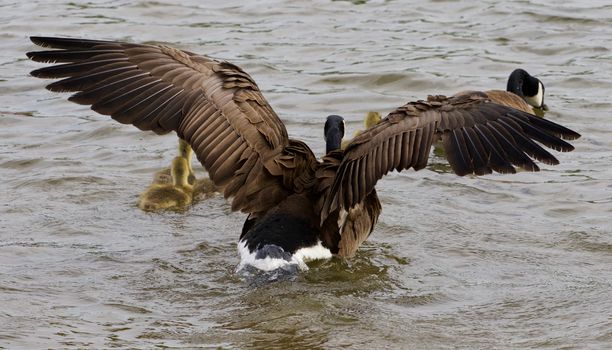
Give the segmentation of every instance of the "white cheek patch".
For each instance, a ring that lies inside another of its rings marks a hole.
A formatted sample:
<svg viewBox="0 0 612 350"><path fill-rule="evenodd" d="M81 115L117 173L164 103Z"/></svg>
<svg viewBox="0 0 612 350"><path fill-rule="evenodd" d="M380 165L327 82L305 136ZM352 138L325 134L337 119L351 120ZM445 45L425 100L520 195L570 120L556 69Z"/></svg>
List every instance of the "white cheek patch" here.
<svg viewBox="0 0 612 350"><path fill-rule="evenodd" d="M543 104L544 90L543 86L541 82L539 82L538 85L538 93L534 96L525 96L525 101L530 105L537 108L541 108Z"/></svg>

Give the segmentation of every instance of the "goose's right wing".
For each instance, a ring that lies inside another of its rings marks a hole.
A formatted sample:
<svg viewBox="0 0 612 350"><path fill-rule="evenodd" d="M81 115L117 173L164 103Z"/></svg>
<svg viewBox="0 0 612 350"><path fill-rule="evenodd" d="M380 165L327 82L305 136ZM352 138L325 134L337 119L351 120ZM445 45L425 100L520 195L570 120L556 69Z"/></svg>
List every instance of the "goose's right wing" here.
<svg viewBox="0 0 612 350"><path fill-rule="evenodd" d="M442 96L430 97L428 101L411 102L393 111L381 122L355 138L347 147L341 159L337 157L324 160L317 173L319 181L318 188L322 195L319 205L322 223L334 210L351 208L362 200L374 187L377 181L390 171L412 168L416 170L426 167L432 143L438 138L442 139L447 159L455 173L461 176L473 173L479 175L488 174L494 171L502 173L515 173L515 165L532 172L540 170L531 157L548 164L559 164L557 159L533 140L559 151L571 151L574 147L560 138L575 139L579 134L555 123L509 107L495 103L478 93L457 95L449 98Z"/></svg>

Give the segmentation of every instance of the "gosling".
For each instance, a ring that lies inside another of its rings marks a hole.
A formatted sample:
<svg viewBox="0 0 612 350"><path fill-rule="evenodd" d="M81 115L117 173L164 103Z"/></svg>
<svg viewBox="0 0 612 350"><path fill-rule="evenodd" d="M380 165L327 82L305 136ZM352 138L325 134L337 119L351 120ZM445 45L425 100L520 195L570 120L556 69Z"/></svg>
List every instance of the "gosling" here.
<svg viewBox="0 0 612 350"><path fill-rule="evenodd" d="M372 111L368 111L364 119L364 125L365 129L363 130L356 130L353 134L353 138L357 137L359 135L369 128L377 124L381 121L381 114L378 112ZM342 140L341 147L343 149L345 149L347 145L351 142L352 139Z"/></svg>
<svg viewBox="0 0 612 350"><path fill-rule="evenodd" d="M193 191L194 187L188 181L190 173L189 169L189 165L186 158L179 156L174 158L171 168L171 172L172 184L164 184L154 183L144 192L140 196L138 204L139 208L145 211L178 210L183 210L191 204L193 199Z"/></svg>

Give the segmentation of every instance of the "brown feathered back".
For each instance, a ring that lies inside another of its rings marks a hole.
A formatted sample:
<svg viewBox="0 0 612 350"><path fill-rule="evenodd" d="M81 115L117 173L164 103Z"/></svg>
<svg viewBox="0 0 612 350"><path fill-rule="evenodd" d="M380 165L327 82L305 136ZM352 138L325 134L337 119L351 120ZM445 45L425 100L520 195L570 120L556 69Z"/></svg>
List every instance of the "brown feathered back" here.
<svg viewBox="0 0 612 350"><path fill-rule="evenodd" d="M528 104L523 98L511 92L506 91L502 90L497 90L477 91L467 90L455 94L454 97L475 95L490 99L492 102L517 109L521 111L535 115L533 107Z"/></svg>

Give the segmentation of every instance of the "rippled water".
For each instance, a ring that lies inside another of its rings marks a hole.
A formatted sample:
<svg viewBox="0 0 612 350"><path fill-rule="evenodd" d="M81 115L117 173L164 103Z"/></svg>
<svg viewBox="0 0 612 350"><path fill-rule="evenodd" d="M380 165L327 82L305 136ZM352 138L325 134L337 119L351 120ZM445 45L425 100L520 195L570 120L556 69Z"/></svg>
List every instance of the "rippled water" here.
<svg viewBox="0 0 612 350"><path fill-rule="evenodd" d="M315 349L320 348L490 348L612 349L612 56L612 5L607 1L365 1L258 1L244 6L243 1L225 0L203 5L196 1L167 2L93 1L83 5L71 2L1 2L0 13L0 348L117 348L190 347ZM236 243L244 216L233 212L221 197L198 203L186 213L146 214L134 206L139 192L148 185L152 172L168 165L175 153L175 137L143 133L65 101L65 96L44 91L43 82L27 75L40 65L26 60L24 52L35 49L26 38L30 35L62 35L140 42L160 42L234 62L251 73L294 137L307 141L319 155L323 151L322 122L331 112L347 117L350 130L358 127L366 110L387 112L409 100L466 89L504 88L508 73L519 66L540 77L546 85L548 117L582 133L574 153L558 154L561 166L542 166L542 172L460 178L436 168L389 175L378 187L384 210L376 230L354 259L316 262L295 281L252 286L233 273L238 262Z"/></svg>

